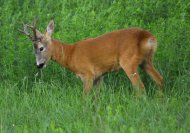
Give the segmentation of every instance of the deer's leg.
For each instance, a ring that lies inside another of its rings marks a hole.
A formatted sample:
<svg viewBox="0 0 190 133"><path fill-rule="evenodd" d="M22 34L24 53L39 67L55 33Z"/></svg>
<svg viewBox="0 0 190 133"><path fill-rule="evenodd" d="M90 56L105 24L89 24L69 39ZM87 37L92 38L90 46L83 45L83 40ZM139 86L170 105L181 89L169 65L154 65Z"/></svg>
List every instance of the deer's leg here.
<svg viewBox="0 0 190 133"><path fill-rule="evenodd" d="M93 81L93 85L96 87L98 87L100 85L103 78L104 77L100 76L94 79L96 80Z"/></svg>
<svg viewBox="0 0 190 133"><path fill-rule="evenodd" d="M100 89L102 80L103 80L103 76L101 76L97 77L93 82L94 87L95 85L95 99L97 99L100 93Z"/></svg>
<svg viewBox="0 0 190 133"><path fill-rule="evenodd" d="M86 95L91 93L92 89L93 81L93 77L91 76L86 76L84 77L83 78L83 94Z"/></svg>
<svg viewBox="0 0 190 133"><path fill-rule="evenodd" d="M152 63L146 63L143 65L143 69L154 79L158 86L159 86L160 90L162 89L162 84L163 78L157 71L153 66Z"/></svg>
<svg viewBox="0 0 190 133"><path fill-rule="evenodd" d="M130 59L121 59L120 64L123 69L126 73L128 77L134 86L135 88L139 88L140 89L140 93L142 93L144 89L144 85L140 78L139 74L137 70L141 60L135 57L129 60Z"/></svg>

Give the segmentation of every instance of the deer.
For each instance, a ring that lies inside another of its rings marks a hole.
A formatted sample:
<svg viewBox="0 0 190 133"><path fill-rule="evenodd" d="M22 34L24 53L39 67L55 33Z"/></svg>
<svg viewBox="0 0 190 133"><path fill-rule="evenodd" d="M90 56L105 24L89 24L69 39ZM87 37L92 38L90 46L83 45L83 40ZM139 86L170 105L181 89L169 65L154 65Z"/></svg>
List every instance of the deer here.
<svg viewBox="0 0 190 133"><path fill-rule="evenodd" d="M19 31L29 37L33 44L36 60L36 64L39 69L43 68L47 66L49 59L54 61L73 72L80 77L83 83L83 94L86 95L90 94L93 86L95 86L100 82L102 77L107 73L112 71L116 71L122 68L126 74L134 87L134 88L139 89L140 93L142 93L145 87L142 81L138 72L139 67L143 69L156 83L158 86L160 91L162 91L162 87L163 77L159 73L153 66L153 57L155 53L157 46L157 39L153 34L146 30L142 28L132 28L122 29L107 33L104 34L95 38L91 38L77 42L72 44L68 44L52 38L52 35L54 31L55 25L52 19L48 24L45 33L38 31L36 27L37 20L35 18L32 24L23 24L23 30L19 29ZM33 30L29 33L28 29Z"/></svg>

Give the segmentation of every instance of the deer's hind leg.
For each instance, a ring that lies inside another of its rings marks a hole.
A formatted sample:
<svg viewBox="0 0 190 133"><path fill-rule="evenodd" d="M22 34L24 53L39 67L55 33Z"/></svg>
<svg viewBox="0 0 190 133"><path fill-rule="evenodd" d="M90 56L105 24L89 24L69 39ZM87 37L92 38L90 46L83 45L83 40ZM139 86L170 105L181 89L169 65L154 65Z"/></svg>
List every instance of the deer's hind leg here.
<svg viewBox="0 0 190 133"><path fill-rule="evenodd" d="M146 60L142 65L142 69L146 71L148 75L150 75L151 78L156 82L159 87L160 90L162 90L162 86L163 78L159 73L154 67L152 63L152 59L148 59L150 60Z"/></svg>
<svg viewBox="0 0 190 133"><path fill-rule="evenodd" d="M141 63L141 59L139 57L135 56L133 57L129 58L131 59L127 58L124 58L124 57L120 59L120 65L122 68L126 73L128 77L132 83L135 88L139 88L140 89L140 93L142 93L144 89L144 85L140 78L139 74L137 69L138 69L139 64Z"/></svg>

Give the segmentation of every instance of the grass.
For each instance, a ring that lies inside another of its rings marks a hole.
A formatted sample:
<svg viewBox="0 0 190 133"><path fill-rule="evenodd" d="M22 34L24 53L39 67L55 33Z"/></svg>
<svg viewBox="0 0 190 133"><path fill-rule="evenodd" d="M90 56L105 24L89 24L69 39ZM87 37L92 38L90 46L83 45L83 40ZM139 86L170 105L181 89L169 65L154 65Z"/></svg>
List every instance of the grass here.
<svg viewBox="0 0 190 133"><path fill-rule="evenodd" d="M146 132L189 132L189 117L190 119L189 110L189 106L188 95L182 97L168 96L162 97L164 98L144 96L137 98L127 92L129 91L121 87L115 91L103 86L99 99L95 103L90 96L87 102L84 102L81 93L82 91L80 86L76 86L73 88L62 88L62 85L51 82L52 83L37 82L29 91L24 88L20 89L15 85L4 85L0 88L2 97L1 98L1 108L1 132L19 132L23 131L30 132L92 132Z"/></svg>
<svg viewBox="0 0 190 133"><path fill-rule="evenodd" d="M161 0L157 1L141 1L109 0L110 1L91 0L78 1L66 0L61 1L55 0L41 1L37 0L33 1L28 0L22 1L13 0L9 1L0 1L0 23L1 27L0 34L0 132L4 133L11 132L86 132L110 132L145 133L149 132L154 133L167 132L186 133L190 132L190 91L189 87L190 81L190 60L190 23L190 3L188 0L182 1L165 1ZM52 62L48 64L47 68L40 71L35 68L35 59L31 43L28 39L17 32L21 21L27 22L31 22L34 16L38 16L39 20L38 25L39 30L43 32L49 20L54 19L56 27L53 37L69 43L73 43L86 38L94 37L113 30L130 27L140 27L150 30L158 39L159 45L154 59L155 66L164 77L164 95L161 99L157 93L155 83L144 72L140 70L141 76L145 84L147 94L137 98L131 92L133 88L124 72L122 71L110 73L105 76L101 89L100 95L96 101L93 100L94 94L86 98L85 102L82 96L82 83L74 74Z"/></svg>

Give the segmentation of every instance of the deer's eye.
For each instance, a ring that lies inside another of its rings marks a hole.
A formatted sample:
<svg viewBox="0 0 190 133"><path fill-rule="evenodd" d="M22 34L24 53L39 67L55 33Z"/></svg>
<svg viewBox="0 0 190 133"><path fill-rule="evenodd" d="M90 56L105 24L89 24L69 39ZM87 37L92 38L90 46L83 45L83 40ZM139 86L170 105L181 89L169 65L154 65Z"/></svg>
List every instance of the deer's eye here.
<svg viewBox="0 0 190 133"><path fill-rule="evenodd" d="M42 47L38 50L43 51L45 49Z"/></svg>

